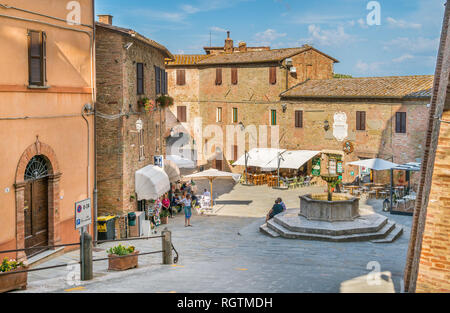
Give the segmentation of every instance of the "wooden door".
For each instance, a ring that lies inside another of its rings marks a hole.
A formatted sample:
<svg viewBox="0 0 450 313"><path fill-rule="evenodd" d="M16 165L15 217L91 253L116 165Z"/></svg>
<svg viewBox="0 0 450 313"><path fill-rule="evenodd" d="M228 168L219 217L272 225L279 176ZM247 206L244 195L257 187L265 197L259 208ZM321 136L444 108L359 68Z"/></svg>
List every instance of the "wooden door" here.
<svg viewBox="0 0 450 313"><path fill-rule="evenodd" d="M42 179L34 180L28 182L25 188L24 208L25 210L25 248L40 246L48 246L48 181L47 177ZM28 250L25 254L29 257L43 251L41 250Z"/></svg>

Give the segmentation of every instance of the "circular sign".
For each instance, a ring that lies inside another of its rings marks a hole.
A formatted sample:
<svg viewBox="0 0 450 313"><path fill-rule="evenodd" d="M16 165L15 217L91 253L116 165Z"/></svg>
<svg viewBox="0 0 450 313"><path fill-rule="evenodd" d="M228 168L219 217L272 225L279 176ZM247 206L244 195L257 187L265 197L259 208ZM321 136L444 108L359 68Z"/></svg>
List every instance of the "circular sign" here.
<svg viewBox="0 0 450 313"><path fill-rule="evenodd" d="M82 207L83 206L79 205L77 207L77 212L80 213L81 213L82 209Z"/></svg>
<svg viewBox="0 0 450 313"><path fill-rule="evenodd" d="M343 145L343 151L347 154L349 154L353 152L354 150L354 146L352 142L348 141L346 141Z"/></svg>

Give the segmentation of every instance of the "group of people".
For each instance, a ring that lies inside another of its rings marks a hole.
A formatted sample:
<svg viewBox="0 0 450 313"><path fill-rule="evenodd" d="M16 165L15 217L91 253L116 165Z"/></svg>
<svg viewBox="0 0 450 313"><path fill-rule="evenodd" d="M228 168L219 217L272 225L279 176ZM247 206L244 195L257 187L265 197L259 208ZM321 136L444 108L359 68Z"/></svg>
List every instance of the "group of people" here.
<svg viewBox="0 0 450 313"><path fill-rule="evenodd" d="M277 198L275 201L275 203L272 208L268 213L266 216L266 222L273 218L274 216L283 212L287 209L285 204L284 203L281 198Z"/></svg>

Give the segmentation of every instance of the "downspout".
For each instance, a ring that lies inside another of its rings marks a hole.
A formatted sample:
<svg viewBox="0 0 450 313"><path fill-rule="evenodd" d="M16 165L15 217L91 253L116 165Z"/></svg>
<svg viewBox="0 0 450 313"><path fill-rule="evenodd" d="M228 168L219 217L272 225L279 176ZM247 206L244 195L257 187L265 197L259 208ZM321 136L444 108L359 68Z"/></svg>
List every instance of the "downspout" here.
<svg viewBox="0 0 450 313"><path fill-rule="evenodd" d="M96 246L97 236L98 203L97 175L97 142L96 144L97 132L96 133L97 126L96 122L97 118L94 114L94 184L93 199L94 213L93 228L94 232L93 236L94 242L94 246ZM92 0L92 14L93 24L92 47L92 56L91 61L93 65L91 69L92 73L93 81L92 89L93 93L93 108L96 113L96 53L96 49L95 40L96 36L95 19L95 2L96 1Z"/></svg>

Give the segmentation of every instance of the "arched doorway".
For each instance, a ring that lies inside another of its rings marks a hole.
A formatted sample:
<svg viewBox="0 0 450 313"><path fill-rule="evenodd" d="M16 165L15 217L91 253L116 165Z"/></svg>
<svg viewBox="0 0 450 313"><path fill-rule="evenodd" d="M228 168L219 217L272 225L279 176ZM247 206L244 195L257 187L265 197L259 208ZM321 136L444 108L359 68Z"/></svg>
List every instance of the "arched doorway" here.
<svg viewBox="0 0 450 313"><path fill-rule="evenodd" d="M47 159L41 155L35 155L29 162L26 168L24 177L25 185L24 196L25 238L25 248L44 246L48 246L48 215L48 175L49 177L48 163ZM35 249L31 250L27 250L26 253L27 257L40 253L43 249Z"/></svg>
<svg viewBox="0 0 450 313"><path fill-rule="evenodd" d="M59 170L59 164L55 152L49 145L42 143L36 137L36 142L30 145L23 153L19 161L16 171L15 187L16 205L16 245L17 249L21 249L38 246L51 246L60 243L60 190L59 185L62 173ZM24 260L28 257L42 251L32 249L26 253L21 251L17 253L18 260Z"/></svg>

